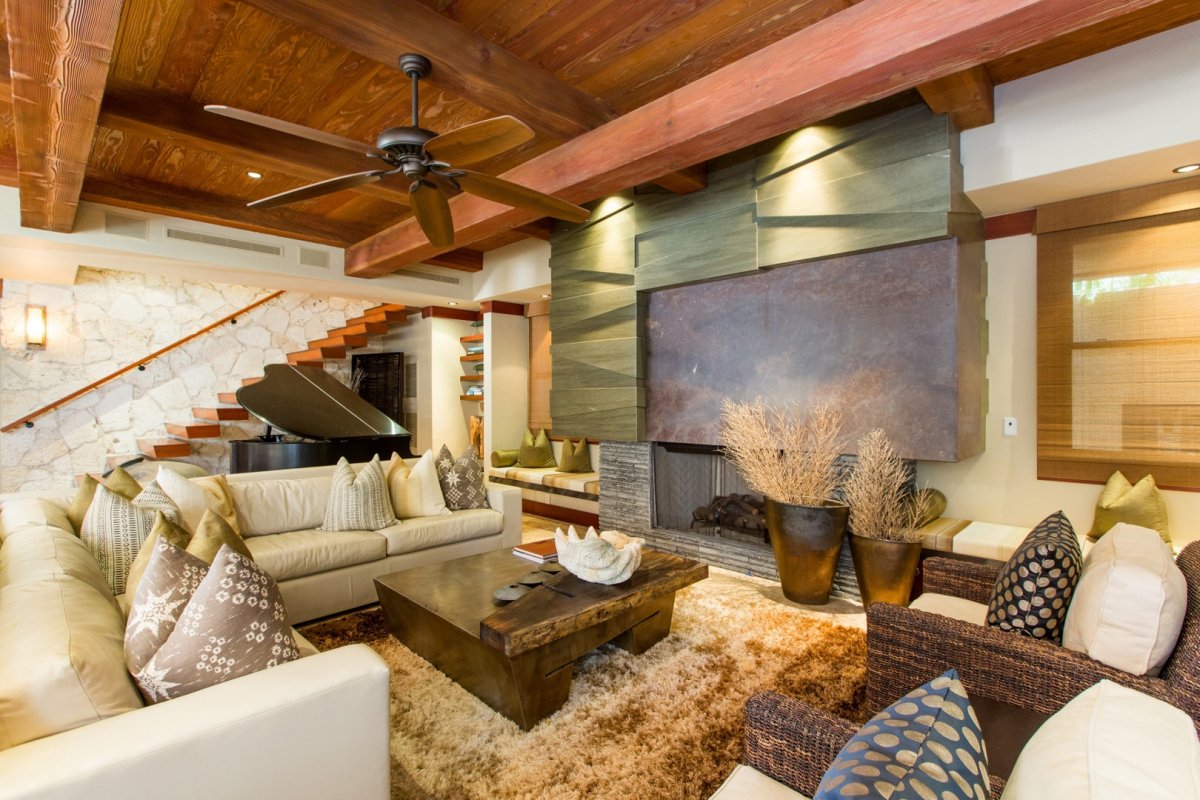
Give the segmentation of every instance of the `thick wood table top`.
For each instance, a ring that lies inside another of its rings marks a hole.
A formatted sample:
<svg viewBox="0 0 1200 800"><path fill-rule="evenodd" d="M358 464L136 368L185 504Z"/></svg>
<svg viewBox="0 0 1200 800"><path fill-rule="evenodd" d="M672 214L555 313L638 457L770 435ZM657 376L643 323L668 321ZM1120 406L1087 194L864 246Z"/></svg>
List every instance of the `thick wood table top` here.
<svg viewBox="0 0 1200 800"><path fill-rule="evenodd" d="M523 574L538 570L539 564L514 556L506 549L415 568L380 577L376 581L508 656L513 657L616 616L657 597L671 593L707 577L708 565L673 555L644 550L641 566L626 583L609 586L587 582L565 572L547 581L555 587L539 586L506 606L496 606L491 599L494 589L516 582Z"/></svg>

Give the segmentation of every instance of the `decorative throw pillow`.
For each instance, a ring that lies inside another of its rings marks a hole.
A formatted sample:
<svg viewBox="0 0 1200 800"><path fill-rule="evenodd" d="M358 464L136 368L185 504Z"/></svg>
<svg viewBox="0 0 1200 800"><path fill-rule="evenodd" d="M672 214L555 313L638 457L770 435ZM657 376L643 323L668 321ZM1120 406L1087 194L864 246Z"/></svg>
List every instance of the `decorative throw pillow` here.
<svg viewBox="0 0 1200 800"><path fill-rule="evenodd" d="M490 458L492 467L497 468L504 468L513 466L517 464L520 453L518 448L513 450L497 450L492 452Z"/></svg>
<svg viewBox="0 0 1200 800"><path fill-rule="evenodd" d="M76 494L68 508L68 518L77 533L81 533L83 521L95 495L96 488L100 485L106 486L109 490L128 500L132 500L143 490L139 483L121 467L115 467L109 475L98 480L90 474L85 474L80 481Z"/></svg>
<svg viewBox="0 0 1200 800"><path fill-rule="evenodd" d="M227 546L249 559L254 560L252 554L242 538L226 521L213 511L209 510L205 512L194 534L186 547L188 553L202 560L207 564L212 563L222 546Z"/></svg>
<svg viewBox="0 0 1200 800"><path fill-rule="evenodd" d="M287 612L275 581L251 560L223 546L167 639L144 666L134 673L134 678L147 701L151 703L182 696L225 681L294 660L300 656L287 621Z"/></svg>
<svg viewBox="0 0 1200 800"><path fill-rule="evenodd" d="M134 597L140 582L147 568L151 557L159 540L167 541L181 549L186 549L191 539L190 534L180 526L168 519L161 512L155 514L155 520L149 535L138 551L129 568L125 592L130 598Z"/></svg>
<svg viewBox="0 0 1200 800"><path fill-rule="evenodd" d="M194 532L200 520L208 508L210 494L196 483L173 470L160 466L155 482L167 494L180 510L182 520L180 524L189 534Z"/></svg>
<svg viewBox="0 0 1200 800"><path fill-rule="evenodd" d="M987 621L989 625L1058 643L1062 638L1063 621L1080 574L1082 558L1078 539L1069 521L1061 510L1046 518L1031 531L1010 557L997 578L988 610Z"/></svg>
<svg viewBox="0 0 1200 800"><path fill-rule="evenodd" d="M866 723L841 750L819 784L813 800L833 800L837 798L935 798L939 800L977 800L990 797L986 752L979 723L956 670L952 669L904 696Z"/></svg>
<svg viewBox="0 0 1200 800"><path fill-rule="evenodd" d="M457 460L453 459L447 446L443 445L436 462L440 486L447 508L453 510L488 508L483 469L473 448L469 446Z"/></svg>
<svg viewBox="0 0 1200 800"><path fill-rule="evenodd" d="M243 535L237 519L237 512L227 479L224 475L215 475L192 479L192 482L206 493L206 509L211 510L225 520L236 533Z"/></svg>
<svg viewBox="0 0 1200 800"><path fill-rule="evenodd" d="M517 466L527 468L556 467L552 446L544 429L539 429L536 436L528 428L523 437L518 456Z"/></svg>
<svg viewBox="0 0 1200 800"><path fill-rule="evenodd" d="M570 438L564 438L561 463L557 466L559 471L567 473L583 473L592 471L589 447L586 438L581 438L576 444L572 444Z"/></svg>
<svg viewBox="0 0 1200 800"><path fill-rule="evenodd" d="M378 454L357 475L345 457L339 459L333 478L323 522L319 529L326 531L365 530L374 531L396 523L386 483Z"/></svg>
<svg viewBox="0 0 1200 800"><path fill-rule="evenodd" d="M179 506L160 487L157 482L152 481L131 501L135 506L162 513L168 519L177 525L182 525L182 515Z"/></svg>
<svg viewBox="0 0 1200 800"><path fill-rule="evenodd" d="M388 488L396 516L402 519L430 516L443 515L451 513L446 506L439 482L432 451L428 449L413 467L409 468L399 456L394 453L388 467Z"/></svg>
<svg viewBox="0 0 1200 800"><path fill-rule="evenodd" d="M1118 523L1090 549L1064 623L1063 647L1084 653L1100 662L1135 675L1158 675L1175 648L1187 610L1187 582L1169 547L1153 529Z"/></svg>
<svg viewBox="0 0 1200 800"><path fill-rule="evenodd" d="M1146 475L1135 485L1131 485L1122 472L1117 471L1109 479L1098 500L1093 523L1089 536L1094 539L1099 538L1116 524L1122 522L1156 530L1164 542L1171 543L1167 519L1167 511L1164 497L1156 485L1152 475Z"/></svg>
<svg viewBox="0 0 1200 800"><path fill-rule="evenodd" d="M172 633L187 604L209 571L209 564L188 553L170 540L167 535L161 535L142 549L150 554L142 578L133 594L125 634L125 648L126 664L131 673L135 673L144 667Z"/></svg>
<svg viewBox="0 0 1200 800"><path fill-rule="evenodd" d="M111 491L105 485L99 485L83 522L81 537L87 544L100 566L115 596L123 595L130 566L142 544L147 539L154 524L156 511L137 507L129 500Z"/></svg>

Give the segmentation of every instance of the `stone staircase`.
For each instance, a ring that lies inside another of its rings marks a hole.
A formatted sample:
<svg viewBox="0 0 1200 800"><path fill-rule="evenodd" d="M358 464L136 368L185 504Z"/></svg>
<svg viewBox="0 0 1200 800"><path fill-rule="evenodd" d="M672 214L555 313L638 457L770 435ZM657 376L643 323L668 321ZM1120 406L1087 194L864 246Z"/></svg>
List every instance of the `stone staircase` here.
<svg viewBox="0 0 1200 800"><path fill-rule="evenodd" d="M165 422L163 436L153 438L138 438L137 444L140 455L156 459L177 459L192 456L192 441L222 439L222 423L228 421L244 421L250 419L250 413L237 403L236 391L218 392L216 405L192 408L193 420L182 422ZM409 313L403 305L383 304L367 309L361 316L345 320L345 326L327 331L327 337L308 342L308 349L287 354L287 363L299 366L323 367L326 361L345 359L349 350L367 346L371 338L386 335L391 329L406 324ZM110 466L126 461L129 457L113 456L109 458ZM262 376L243 378L241 385L248 385L261 380Z"/></svg>

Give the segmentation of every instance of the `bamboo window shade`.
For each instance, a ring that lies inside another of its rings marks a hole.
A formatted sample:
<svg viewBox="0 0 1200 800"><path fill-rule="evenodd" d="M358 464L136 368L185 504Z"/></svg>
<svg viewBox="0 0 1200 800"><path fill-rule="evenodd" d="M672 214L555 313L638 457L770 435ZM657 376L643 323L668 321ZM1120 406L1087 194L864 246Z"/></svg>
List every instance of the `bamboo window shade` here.
<svg viewBox="0 0 1200 800"><path fill-rule="evenodd" d="M1038 209L1038 478L1102 483L1118 468L1133 482L1150 473L1161 487L1200 490L1200 203L1156 204L1151 215L1142 216L1117 192L1079 201L1070 214L1059 208ZM1052 230L1055 219L1067 227Z"/></svg>
<svg viewBox="0 0 1200 800"><path fill-rule="evenodd" d="M551 333L549 326L549 315L547 313L529 316L530 345L529 366L528 406L529 411L528 426L533 432L539 429L552 430L552 421L550 413L550 391L552 380L552 368L550 352Z"/></svg>

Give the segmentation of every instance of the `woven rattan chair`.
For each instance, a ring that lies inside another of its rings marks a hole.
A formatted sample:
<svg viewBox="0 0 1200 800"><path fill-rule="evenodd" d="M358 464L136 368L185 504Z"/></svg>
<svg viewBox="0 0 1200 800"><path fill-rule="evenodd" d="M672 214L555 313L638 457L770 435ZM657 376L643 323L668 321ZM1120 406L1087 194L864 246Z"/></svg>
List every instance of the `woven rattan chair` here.
<svg viewBox="0 0 1200 800"><path fill-rule="evenodd" d="M810 798L815 793L822 777L841 749L859 728L853 723L794 699L770 692L761 692L752 696L745 705L744 763ZM1004 785L1003 779L991 776L992 797L999 797ZM892 701L914 688L910 686L893 697Z"/></svg>
<svg viewBox="0 0 1200 800"><path fill-rule="evenodd" d="M868 704L874 712L921 683L954 667L971 697L981 696L1043 714L1051 714L1103 678L1171 703L1189 714L1200 728L1200 541L1186 546L1176 561L1187 581L1188 604L1181 636L1159 677L1136 676L1100 663L1079 652L1019 634L894 605L874 604L868 610ZM995 566L944 558L928 558L924 563L924 591L988 603L998 570Z"/></svg>

